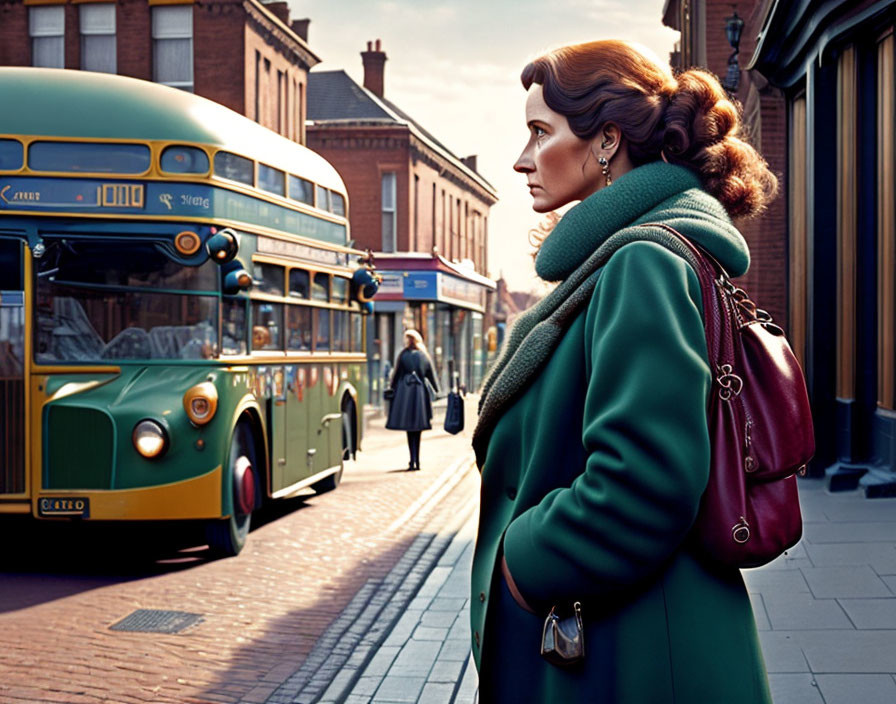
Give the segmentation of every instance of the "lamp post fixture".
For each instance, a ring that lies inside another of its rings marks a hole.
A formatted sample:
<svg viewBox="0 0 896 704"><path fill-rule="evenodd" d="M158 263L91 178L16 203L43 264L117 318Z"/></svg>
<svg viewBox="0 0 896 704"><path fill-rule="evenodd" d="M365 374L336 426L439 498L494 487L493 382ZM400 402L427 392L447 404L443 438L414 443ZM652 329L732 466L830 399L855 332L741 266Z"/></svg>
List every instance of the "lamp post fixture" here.
<svg viewBox="0 0 896 704"><path fill-rule="evenodd" d="M726 18L726 36L733 50L728 60L728 65L727 74L722 83L723 87L730 93L736 93L739 85L740 69L738 62L739 49L739 45L744 24L744 20L737 15L735 8L732 16Z"/></svg>

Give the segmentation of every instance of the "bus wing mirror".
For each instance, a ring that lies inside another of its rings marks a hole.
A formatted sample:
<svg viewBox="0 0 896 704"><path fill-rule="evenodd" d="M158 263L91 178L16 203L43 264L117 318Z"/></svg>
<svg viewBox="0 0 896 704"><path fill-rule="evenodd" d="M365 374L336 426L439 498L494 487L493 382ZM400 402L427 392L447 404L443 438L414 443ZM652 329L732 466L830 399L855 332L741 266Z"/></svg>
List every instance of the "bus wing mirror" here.
<svg viewBox="0 0 896 704"><path fill-rule="evenodd" d="M231 262L237 255L239 248L237 237L235 232L229 228L224 228L209 237L206 242L206 248L210 258L218 264L221 265Z"/></svg>

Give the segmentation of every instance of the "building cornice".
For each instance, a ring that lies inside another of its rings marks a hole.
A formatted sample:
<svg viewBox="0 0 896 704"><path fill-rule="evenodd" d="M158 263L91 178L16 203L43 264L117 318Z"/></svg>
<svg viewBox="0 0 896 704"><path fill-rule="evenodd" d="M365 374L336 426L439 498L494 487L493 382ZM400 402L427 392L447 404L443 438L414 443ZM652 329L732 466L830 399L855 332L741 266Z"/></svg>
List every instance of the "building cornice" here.
<svg viewBox="0 0 896 704"><path fill-rule="evenodd" d="M301 66L307 70L321 62L320 58L312 51L306 42L261 3L257 0L243 0L243 7L251 27L263 38L265 42L273 46L290 59L293 64Z"/></svg>

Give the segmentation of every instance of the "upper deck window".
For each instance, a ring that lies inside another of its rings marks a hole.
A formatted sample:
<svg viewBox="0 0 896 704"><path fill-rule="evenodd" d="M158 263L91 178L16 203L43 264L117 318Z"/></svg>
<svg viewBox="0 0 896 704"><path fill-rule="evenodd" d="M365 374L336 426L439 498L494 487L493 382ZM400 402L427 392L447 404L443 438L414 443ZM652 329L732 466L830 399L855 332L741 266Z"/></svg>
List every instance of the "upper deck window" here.
<svg viewBox="0 0 896 704"><path fill-rule="evenodd" d="M329 274L323 273L315 273L312 282L312 299L320 301L330 301L330 278Z"/></svg>
<svg viewBox="0 0 896 704"><path fill-rule="evenodd" d="M24 149L22 144L16 140L6 139L0 139L0 170L17 170L21 168L23 164Z"/></svg>
<svg viewBox="0 0 896 704"><path fill-rule="evenodd" d="M101 143L57 142L35 142L30 145L28 152L28 167L36 171L141 174L149 169L151 161L149 146L138 144Z"/></svg>
<svg viewBox="0 0 896 704"><path fill-rule="evenodd" d="M214 162L214 170L216 175L251 186L254 185L253 162L249 159L237 155L229 152L222 151L215 153Z"/></svg>
<svg viewBox="0 0 896 704"><path fill-rule="evenodd" d="M162 5L152 7L153 69L153 77L156 82L193 92L193 4L187 5Z"/></svg>
<svg viewBox="0 0 896 704"><path fill-rule="evenodd" d="M340 194L334 191L330 191L331 207L331 211L335 214L343 217L346 215L345 202L345 198Z"/></svg>
<svg viewBox="0 0 896 704"><path fill-rule="evenodd" d="M37 67L64 68L64 53L65 5L35 6L29 7L29 33L31 38L32 56L32 65Z"/></svg>
<svg viewBox="0 0 896 704"><path fill-rule="evenodd" d="M301 269L291 269L289 275L289 293L290 297L309 298L310 287L309 280L309 272Z"/></svg>
<svg viewBox="0 0 896 704"><path fill-rule="evenodd" d="M184 146L169 146L161 154L160 165L162 170L169 173L192 174L206 174L209 169L209 160L207 154L199 148Z"/></svg>
<svg viewBox="0 0 896 704"><path fill-rule="evenodd" d="M258 188L278 195L285 196L285 172L260 163L258 169Z"/></svg>
<svg viewBox="0 0 896 704"><path fill-rule="evenodd" d="M329 211L331 209L329 195L330 192L325 188L317 184L316 189L316 206L321 209Z"/></svg>
<svg viewBox="0 0 896 704"><path fill-rule="evenodd" d="M255 262L253 267L254 271L254 283L253 290L258 293L262 293L279 296L284 296L284 281L285 271L283 267L277 265L264 263Z"/></svg>
<svg viewBox="0 0 896 704"><path fill-rule="evenodd" d="M117 65L116 56L116 3L88 3L80 6L81 60L81 70L115 73Z"/></svg>
<svg viewBox="0 0 896 704"><path fill-rule="evenodd" d="M293 175L289 175L289 198L311 205L314 203L313 184L309 181Z"/></svg>

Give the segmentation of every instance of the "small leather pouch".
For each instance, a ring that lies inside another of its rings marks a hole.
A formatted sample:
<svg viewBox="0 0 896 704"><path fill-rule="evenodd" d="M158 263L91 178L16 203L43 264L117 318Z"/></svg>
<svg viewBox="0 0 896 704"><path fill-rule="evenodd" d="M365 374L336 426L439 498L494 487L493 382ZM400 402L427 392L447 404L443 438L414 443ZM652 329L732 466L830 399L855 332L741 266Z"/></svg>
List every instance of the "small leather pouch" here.
<svg viewBox="0 0 896 704"><path fill-rule="evenodd" d="M562 618L556 614L556 607L552 608L545 621L542 635L541 652L542 657L552 664L563 667L576 664L584 659L584 635L580 602L574 602L572 615Z"/></svg>

